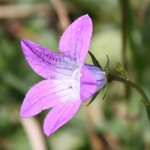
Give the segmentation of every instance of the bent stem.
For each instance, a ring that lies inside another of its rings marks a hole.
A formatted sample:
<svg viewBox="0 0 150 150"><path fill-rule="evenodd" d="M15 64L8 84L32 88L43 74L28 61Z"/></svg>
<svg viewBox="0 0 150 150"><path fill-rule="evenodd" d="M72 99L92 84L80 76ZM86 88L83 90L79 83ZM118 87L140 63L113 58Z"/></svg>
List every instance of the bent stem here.
<svg viewBox="0 0 150 150"><path fill-rule="evenodd" d="M148 98L143 89L136 84L119 76L115 76L115 75L108 74L108 82L110 82L114 80L117 81L121 82L129 86L130 87L131 87L137 90L141 95L143 99L142 100L143 103L146 108L147 113L149 121L150 121L150 103Z"/></svg>

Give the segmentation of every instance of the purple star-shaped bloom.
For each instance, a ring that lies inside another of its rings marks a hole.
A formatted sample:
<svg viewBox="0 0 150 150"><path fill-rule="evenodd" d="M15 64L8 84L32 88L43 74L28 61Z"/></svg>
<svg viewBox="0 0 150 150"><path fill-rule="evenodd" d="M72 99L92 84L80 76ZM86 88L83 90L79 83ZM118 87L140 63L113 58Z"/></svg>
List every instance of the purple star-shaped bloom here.
<svg viewBox="0 0 150 150"><path fill-rule="evenodd" d="M33 42L28 40L22 40L21 45L26 58L29 64L36 73L46 79L41 81L35 85L30 89L26 95L22 105L20 115L23 117L28 117L33 116L48 108L53 108L47 115L44 122L44 131L47 136L49 136L67 122L75 115L79 108L81 104L92 96L96 92L105 85L106 81L104 72L95 66L91 65L84 64L85 59L88 52L91 37L92 33L92 22L88 14L80 17L71 24L66 30L63 34L60 40L59 47L60 53L56 53Z"/></svg>

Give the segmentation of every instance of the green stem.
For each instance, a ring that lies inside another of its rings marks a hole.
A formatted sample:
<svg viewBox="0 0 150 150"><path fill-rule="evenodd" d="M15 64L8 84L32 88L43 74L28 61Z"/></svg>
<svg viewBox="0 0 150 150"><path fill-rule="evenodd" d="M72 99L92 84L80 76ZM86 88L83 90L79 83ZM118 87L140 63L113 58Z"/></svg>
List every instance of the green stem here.
<svg viewBox="0 0 150 150"><path fill-rule="evenodd" d="M117 81L121 82L129 86L130 87L131 87L137 90L141 95L143 99L142 101L146 108L147 113L149 121L150 121L150 103L148 98L143 89L134 83L119 76L112 75L108 74L108 80L109 82L114 80Z"/></svg>
<svg viewBox="0 0 150 150"><path fill-rule="evenodd" d="M127 70L127 63L126 52L126 48L127 34L127 0L122 0L121 3L121 9L122 13L121 11L122 17L122 28L121 26L122 32L122 55L123 65L126 70Z"/></svg>

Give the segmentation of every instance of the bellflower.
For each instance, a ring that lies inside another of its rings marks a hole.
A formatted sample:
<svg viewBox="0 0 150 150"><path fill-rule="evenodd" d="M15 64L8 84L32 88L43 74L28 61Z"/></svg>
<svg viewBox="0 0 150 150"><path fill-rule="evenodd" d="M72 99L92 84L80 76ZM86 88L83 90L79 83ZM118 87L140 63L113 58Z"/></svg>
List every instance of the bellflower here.
<svg viewBox="0 0 150 150"><path fill-rule="evenodd" d="M46 117L43 126L44 132L48 137L52 134L63 125L67 122L75 115L79 108L82 103L87 100L96 92L106 84L105 73L97 67L90 65L84 64L85 59L88 52L90 41L92 33L92 22L88 14L80 17L76 20L66 29L61 38L59 44L59 49L60 53L53 52L48 49L41 46L31 41L23 39L21 42L21 45L26 59L31 67L34 71L46 80L41 81L35 85L28 91L22 104L21 109L20 116L24 117L28 117L33 116L48 108L52 108Z"/></svg>

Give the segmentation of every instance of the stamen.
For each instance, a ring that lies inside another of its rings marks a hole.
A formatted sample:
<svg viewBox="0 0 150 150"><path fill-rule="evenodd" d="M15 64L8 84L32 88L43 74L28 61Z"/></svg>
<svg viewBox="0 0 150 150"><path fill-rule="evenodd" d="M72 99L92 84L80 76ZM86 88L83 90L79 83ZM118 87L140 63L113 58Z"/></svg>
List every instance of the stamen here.
<svg viewBox="0 0 150 150"><path fill-rule="evenodd" d="M80 79L82 75L80 72L80 69L79 68L75 70L74 71L71 77L69 77L71 78L64 81L65 83L69 83L69 86L71 86L73 90L79 91L80 89Z"/></svg>

